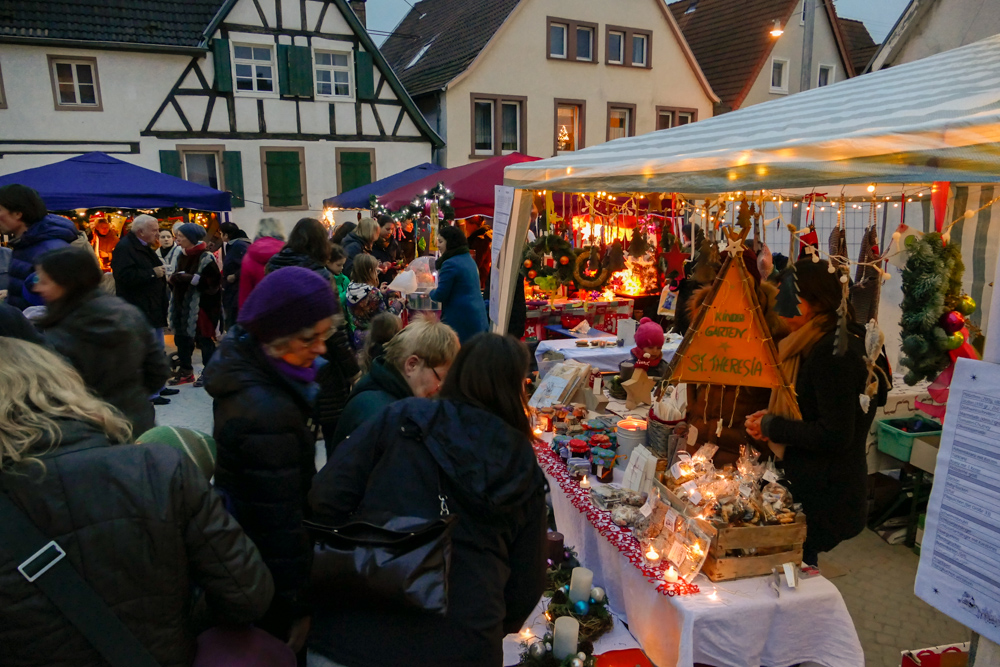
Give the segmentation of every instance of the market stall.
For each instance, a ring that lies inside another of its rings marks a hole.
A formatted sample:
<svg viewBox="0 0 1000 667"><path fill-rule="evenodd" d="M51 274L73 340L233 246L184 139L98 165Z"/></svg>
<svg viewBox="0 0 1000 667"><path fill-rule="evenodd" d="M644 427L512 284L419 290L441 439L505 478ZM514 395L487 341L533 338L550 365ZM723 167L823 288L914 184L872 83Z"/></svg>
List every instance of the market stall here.
<svg viewBox="0 0 1000 667"><path fill-rule="evenodd" d="M367 211L373 208L372 198L377 198L399 188L428 176L444 170L444 168L430 163L424 163L362 186L343 192L336 196L324 200L324 217L332 223L335 215L341 211Z"/></svg>
<svg viewBox="0 0 1000 667"><path fill-rule="evenodd" d="M618 480L621 451L591 432L600 426L593 415L576 416L579 405L595 406L589 365L566 359L551 369L532 398L543 431L557 423L552 449L539 449L539 460L578 512L557 509L563 499L555 492L557 528L572 533L595 574L624 601L646 600L665 589L661 577L703 573L716 580L742 579L726 585L743 615L730 621L737 633L699 635L705 654L690 654L683 644L700 622L711 626L713 613L701 621L648 605L623 611L647 654L657 653L663 663L776 664L813 660L825 665L863 663L852 624L835 589L822 579L806 578L796 586L808 518L780 489L780 469L763 479L750 449L721 463L713 440L725 432L740 432L750 411L765 408L794 421L802 414L763 315L760 285L772 272L771 257L779 251L791 259L825 260L843 288L838 314L853 306L865 324L863 359L871 379L884 340L905 375L904 386L885 408L897 412L910 403L927 412L941 409L955 358L977 355L972 347L988 324L1000 230L988 223L1000 200L991 184L1000 180L1000 36L941 55L678 128L625 139L506 169L504 183L512 189L509 227L494 260L501 278L492 317L495 330L504 330L517 283L525 279L527 297L595 299L617 291L589 281L625 270L637 277L650 265L650 289L660 293L657 311L671 313L671 293L681 275L706 269L705 289L687 335L672 358L667 382L656 383L640 370L620 386L627 394L626 406L647 414L646 448L630 451L620 485L625 492L649 492L641 515L657 519L654 532L628 508L620 509L631 531L614 539L617 549L607 550L580 525L579 513L590 515L597 481ZM786 655L766 642L786 621L747 602L767 590L772 569L783 575L791 604L814 595L828 599L828 613L797 632L844 638L824 656ZM719 390L692 415L677 397L676 383ZM642 569L632 589L622 586L637 549L647 565L669 561L671 568ZM662 629L664 618L684 618L672 649L643 624ZM868 413L879 384L867 381L854 408ZM545 221L534 244L524 245L534 207ZM673 606L684 610L706 604L703 591L688 602L679 591ZM796 287L792 286L777 309L797 311ZM736 411L741 390L759 407ZM616 534L603 524L594 526L597 537ZM764 626L741 626L759 617Z"/></svg>

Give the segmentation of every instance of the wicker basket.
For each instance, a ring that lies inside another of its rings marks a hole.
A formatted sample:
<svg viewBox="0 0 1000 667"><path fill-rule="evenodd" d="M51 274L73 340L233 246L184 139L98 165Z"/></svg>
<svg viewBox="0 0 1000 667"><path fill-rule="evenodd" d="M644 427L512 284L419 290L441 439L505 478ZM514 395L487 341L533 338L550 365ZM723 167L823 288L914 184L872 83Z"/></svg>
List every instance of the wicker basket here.
<svg viewBox="0 0 1000 667"><path fill-rule="evenodd" d="M675 426L684 420L669 421L669 422L658 419L654 414L652 408L650 408L647 421L646 440L646 447L658 458L666 460L669 463L673 458L676 452L671 450L669 442Z"/></svg>

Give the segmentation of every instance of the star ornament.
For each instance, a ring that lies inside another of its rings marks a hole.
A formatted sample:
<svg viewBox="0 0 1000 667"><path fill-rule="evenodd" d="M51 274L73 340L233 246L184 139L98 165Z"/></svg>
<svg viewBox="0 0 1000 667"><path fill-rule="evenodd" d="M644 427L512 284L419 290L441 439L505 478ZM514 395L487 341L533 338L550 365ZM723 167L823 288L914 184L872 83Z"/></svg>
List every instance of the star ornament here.
<svg viewBox="0 0 1000 667"><path fill-rule="evenodd" d="M742 253L745 248L745 241L750 230L748 228L738 231L730 227L723 228L723 230L728 240L727 247L723 250L734 256Z"/></svg>
<svg viewBox="0 0 1000 667"><path fill-rule="evenodd" d="M676 271L677 280L682 280L685 276L684 266L690 255L682 251L676 241L668 252L664 253L663 257L666 264L666 273L668 277Z"/></svg>
<svg viewBox="0 0 1000 667"><path fill-rule="evenodd" d="M632 378L621 383L622 388L626 391L627 396L626 403L626 408L631 411L641 404L650 404L652 392L657 382L649 377L647 373L644 369L638 369L633 372Z"/></svg>

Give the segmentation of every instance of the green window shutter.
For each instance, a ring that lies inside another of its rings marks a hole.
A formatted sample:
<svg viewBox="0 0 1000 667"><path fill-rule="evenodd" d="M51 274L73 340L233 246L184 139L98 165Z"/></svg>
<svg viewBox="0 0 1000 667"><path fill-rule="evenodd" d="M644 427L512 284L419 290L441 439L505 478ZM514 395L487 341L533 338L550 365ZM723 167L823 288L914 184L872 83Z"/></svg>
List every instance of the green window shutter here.
<svg viewBox="0 0 1000 667"><path fill-rule="evenodd" d="M267 181L267 199L270 207L289 207L300 206L304 205L300 165L300 157L298 151L267 151L265 155L265 169Z"/></svg>
<svg viewBox="0 0 1000 667"><path fill-rule="evenodd" d="M215 86L218 91L223 92L233 92L233 77L230 53L229 40L223 39L215 39L213 43L213 56L215 72Z"/></svg>
<svg viewBox="0 0 1000 667"><path fill-rule="evenodd" d="M372 183L372 173L371 154L366 151L341 151L339 155L340 171L340 192L342 193Z"/></svg>
<svg viewBox="0 0 1000 667"><path fill-rule="evenodd" d="M223 168L224 180L226 187L232 196L232 207L244 207L244 189L241 151L223 151Z"/></svg>
<svg viewBox="0 0 1000 667"><path fill-rule="evenodd" d="M367 52L355 51L355 66L357 99L360 101L371 101L375 99L374 70L372 55Z"/></svg>
<svg viewBox="0 0 1000 667"><path fill-rule="evenodd" d="M305 97L312 97L313 93L312 58L312 52L309 46L294 46L291 51L289 61L291 80L290 86L294 95Z"/></svg>
<svg viewBox="0 0 1000 667"><path fill-rule="evenodd" d="M291 85L291 77L289 63L291 46L287 45L279 44L277 48L277 63L279 90L280 96L288 96L294 94Z"/></svg>
<svg viewBox="0 0 1000 667"><path fill-rule="evenodd" d="M181 177L181 161L179 151L171 150L160 150L159 153L161 173L168 174L177 177Z"/></svg>

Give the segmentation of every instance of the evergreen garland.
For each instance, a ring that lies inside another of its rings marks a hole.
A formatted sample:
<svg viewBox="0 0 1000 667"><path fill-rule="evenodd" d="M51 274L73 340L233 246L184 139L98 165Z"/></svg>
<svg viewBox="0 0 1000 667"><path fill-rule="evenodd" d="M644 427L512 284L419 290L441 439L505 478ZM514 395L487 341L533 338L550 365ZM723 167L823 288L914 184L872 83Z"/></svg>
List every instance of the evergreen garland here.
<svg viewBox="0 0 1000 667"><path fill-rule="evenodd" d="M396 221L412 218L418 218L425 214L423 202L437 199L439 211L443 214L445 220L455 220L455 211L451 204L454 193L447 188L443 182L439 182L436 186L425 194L415 196L413 201L394 212L379 203L376 195L370 195L370 207L375 215L390 214Z"/></svg>
<svg viewBox="0 0 1000 667"><path fill-rule="evenodd" d="M933 379L945 369L951 361L945 339L947 334L939 325L940 318L953 308L960 296L964 269L959 247L954 244L944 244L940 233L929 233L920 238L908 237L905 242L910 255L902 272L902 287L903 293L901 327L903 357L899 363L909 370L903 380L911 386L924 379Z"/></svg>
<svg viewBox="0 0 1000 667"><path fill-rule="evenodd" d="M552 280L543 280L553 277L558 284L568 284L572 282L576 254L570 243L560 236L553 234L549 234L541 237L531 244L525 246L521 261L520 272L524 277L536 282L541 278L545 284L551 284ZM545 254L551 254L555 262L555 267L545 266L544 258ZM561 261L564 256L567 262Z"/></svg>

